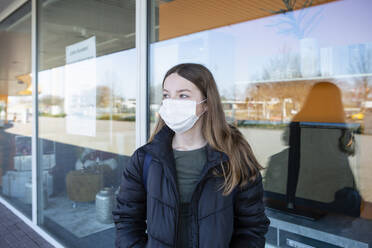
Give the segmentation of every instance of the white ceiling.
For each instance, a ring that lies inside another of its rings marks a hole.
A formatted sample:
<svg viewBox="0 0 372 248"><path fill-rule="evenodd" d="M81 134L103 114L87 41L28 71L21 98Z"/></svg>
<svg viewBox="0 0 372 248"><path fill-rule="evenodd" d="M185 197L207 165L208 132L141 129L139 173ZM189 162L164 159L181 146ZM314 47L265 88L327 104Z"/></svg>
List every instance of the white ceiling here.
<svg viewBox="0 0 372 248"><path fill-rule="evenodd" d="M14 95L21 90L22 90L27 86L18 83L17 76L30 73L31 67L31 24L30 15L25 14L30 11L30 4L23 6L16 12L0 22L0 95ZM0 14L8 9L9 5L13 4L17 1L0 0Z"/></svg>
<svg viewBox="0 0 372 248"><path fill-rule="evenodd" d="M65 47L93 36L96 36L97 57L99 56L135 47L135 0L47 0L43 4L39 18L40 22L39 41L39 69L43 70L65 65ZM31 72L31 25L30 6L22 6L16 12L0 23L0 94L15 95L27 85L18 84L17 76ZM13 0L0 0L0 12L10 4Z"/></svg>
<svg viewBox="0 0 372 248"><path fill-rule="evenodd" d="M11 4L15 2L14 0L0 0L0 13L1 13L7 9Z"/></svg>
<svg viewBox="0 0 372 248"><path fill-rule="evenodd" d="M135 47L135 0L91 0L87 1L65 0L63 1L55 1L44 8L40 17L41 22L40 29L40 65L41 69L53 68L65 64L65 47L93 36L96 36L96 42L97 56Z"/></svg>

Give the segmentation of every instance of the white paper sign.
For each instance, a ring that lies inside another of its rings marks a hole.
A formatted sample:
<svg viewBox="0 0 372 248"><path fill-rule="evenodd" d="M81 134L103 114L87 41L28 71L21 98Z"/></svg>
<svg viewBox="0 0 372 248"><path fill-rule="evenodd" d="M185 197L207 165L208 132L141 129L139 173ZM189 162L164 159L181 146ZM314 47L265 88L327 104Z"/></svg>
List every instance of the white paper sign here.
<svg viewBox="0 0 372 248"><path fill-rule="evenodd" d="M88 39L74 44L66 47L66 64L70 64L76 62L88 59L95 58L96 56L96 39L94 35L93 37L92 37Z"/></svg>
<svg viewBox="0 0 372 248"><path fill-rule="evenodd" d="M96 135L96 98L97 76L96 69L95 46L95 36L85 41L80 42L66 48L66 60L71 63L65 65L65 102L66 124L66 133L75 135L94 136Z"/></svg>

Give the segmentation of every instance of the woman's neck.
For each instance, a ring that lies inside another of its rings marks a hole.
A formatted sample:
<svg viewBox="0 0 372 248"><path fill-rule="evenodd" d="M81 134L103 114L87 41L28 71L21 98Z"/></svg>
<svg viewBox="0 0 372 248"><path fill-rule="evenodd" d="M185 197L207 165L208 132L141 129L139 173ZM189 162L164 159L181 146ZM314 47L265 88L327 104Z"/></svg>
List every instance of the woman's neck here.
<svg viewBox="0 0 372 248"><path fill-rule="evenodd" d="M202 123L199 120L192 129L180 134L175 133L175 134L172 141L172 148L176 150L186 151L189 150L194 150L202 147L206 145L207 142L202 133L201 125L198 123Z"/></svg>

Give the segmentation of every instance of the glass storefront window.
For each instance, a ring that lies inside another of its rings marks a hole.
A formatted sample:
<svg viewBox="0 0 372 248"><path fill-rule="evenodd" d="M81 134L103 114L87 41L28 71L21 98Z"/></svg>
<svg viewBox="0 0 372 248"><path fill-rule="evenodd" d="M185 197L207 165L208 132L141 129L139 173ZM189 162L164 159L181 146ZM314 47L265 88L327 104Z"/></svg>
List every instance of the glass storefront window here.
<svg viewBox="0 0 372 248"><path fill-rule="evenodd" d="M170 1L151 1L150 59L150 130L153 130L162 97L161 84L165 72L174 65L187 62L203 64L211 70L219 87L227 121L237 126L250 143L260 163L265 167L263 171L266 205L272 209L279 210L286 215L293 214L316 219L308 225L320 230L344 232L344 237L368 243L372 241L365 233L372 227L372 172L371 165L372 133L372 34L369 30L372 23L370 12L372 4L369 0L315 1L241 1L237 2L225 1L174 0ZM340 220L355 224L360 223L360 234L338 225Z"/></svg>
<svg viewBox="0 0 372 248"><path fill-rule="evenodd" d="M39 170L39 186L41 195L38 212L40 225L68 247L114 247L115 231L111 213L116 192L120 182L122 169L135 149L136 66L135 33L135 1L67 1L39 1L39 71L38 75L39 95Z"/></svg>
<svg viewBox="0 0 372 248"><path fill-rule="evenodd" d="M31 218L32 212L31 174L32 154L31 147L32 125L32 97L31 74L31 3L27 2L16 11L0 23L0 195L28 217Z"/></svg>
<svg viewBox="0 0 372 248"><path fill-rule="evenodd" d="M217 82L227 121L238 128L249 142L263 167L262 171L268 215L273 220L267 238L267 247L365 247L372 244L370 233L372 226L372 110L372 21L370 13L372 2L368 0L300 0L296 1L276 0L269 1L247 0L238 1L214 0L150 0L149 5L149 114L149 131L153 130L162 97L161 84L165 72L174 65L187 62L203 64L211 70ZM67 247L114 247L115 231L111 213L123 168L135 149L135 118L137 101L136 88L137 58L135 44L135 0L114 0L37 0L38 38L38 138L38 225ZM31 1L28 1L0 23L0 195L28 217L32 216L31 177L32 152L31 143L34 114L32 110L31 59Z"/></svg>

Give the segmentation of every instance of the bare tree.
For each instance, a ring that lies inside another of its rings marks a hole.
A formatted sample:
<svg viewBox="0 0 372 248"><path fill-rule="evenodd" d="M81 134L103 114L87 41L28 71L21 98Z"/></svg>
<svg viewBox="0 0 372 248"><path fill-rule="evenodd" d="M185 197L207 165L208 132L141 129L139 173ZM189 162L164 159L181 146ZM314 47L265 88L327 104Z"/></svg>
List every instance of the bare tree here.
<svg viewBox="0 0 372 248"><path fill-rule="evenodd" d="M47 95L40 98L39 103L48 106L57 105L62 106L64 103L64 99L62 97L51 95Z"/></svg>
<svg viewBox="0 0 372 248"><path fill-rule="evenodd" d="M296 7L296 0L282 0L285 6L285 9L273 10L262 9L273 14L284 14L279 17L271 24L266 26L276 28L278 33L284 35L292 35L297 38L301 39L307 36L319 22L320 20L322 9L319 10L312 15L308 15L310 11L309 7L313 6L313 0L306 0L303 4ZM298 12L293 10L298 9Z"/></svg>
<svg viewBox="0 0 372 248"><path fill-rule="evenodd" d="M96 91L96 99L97 107L100 107L105 108L110 107L111 93L111 88L107 86L97 86Z"/></svg>
<svg viewBox="0 0 372 248"><path fill-rule="evenodd" d="M355 86L357 97L363 103L368 100L368 96L371 90L369 84L369 77L364 74L372 73L372 46L368 46L368 44L358 44L356 45L350 46L350 60L348 69L350 74L357 74L355 78L354 77L355 82ZM362 110L364 110L363 105L362 103Z"/></svg>
<svg viewBox="0 0 372 248"><path fill-rule="evenodd" d="M289 48L283 47L280 52L276 56L272 57L264 67L262 71L262 80L271 80L284 79L297 78L301 77L300 62L299 55L291 51Z"/></svg>

